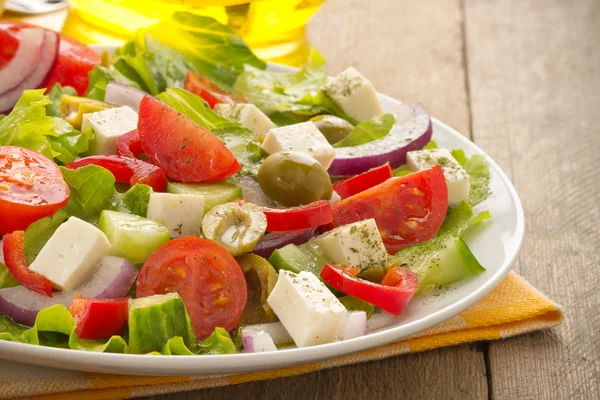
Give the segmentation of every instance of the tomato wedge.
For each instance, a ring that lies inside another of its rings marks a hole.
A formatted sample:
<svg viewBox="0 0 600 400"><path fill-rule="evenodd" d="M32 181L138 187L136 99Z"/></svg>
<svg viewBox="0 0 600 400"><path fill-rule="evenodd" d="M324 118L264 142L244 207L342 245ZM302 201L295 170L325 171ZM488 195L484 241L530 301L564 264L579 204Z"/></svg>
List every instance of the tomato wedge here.
<svg viewBox="0 0 600 400"><path fill-rule="evenodd" d="M160 168L149 163L141 160L113 155L103 155L99 156L94 156L86 157L69 164L64 167L71 169L77 169L89 165L97 165L107 169L113 174L117 182L133 185L139 183L151 186L154 191L161 192L165 192L168 182L166 176Z"/></svg>
<svg viewBox="0 0 600 400"><path fill-rule="evenodd" d="M302 206L284 209L266 208L261 208L267 218L267 231L272 232L290 231L310 228L322 226L332 222L332 208L329 202L321 200Z"/></svg>
<svg viewBox="0 0 600 400"><path fill-rule="evenodd" d="M135 129L119 137L116 144L116 152L118 156L133 158L139 158L143 154L143 150L140 137L137 129Z"/></svg>
<svg viewBox="0 0 600 400"><path fill-rule="evenodd" d="M75 88L79 95L83 96L87 89L89 83L88 74L96 65L100 64L100 57L97 52L92 49L88 46L68 36L60 34L61 41L59 47L59 55L57 63L46 84L46 88L50 89L57 83Z"/></svg>
<svg viewBox="0 0 600 400"><path fill-rule="evenodd" d="M392 178L378 185L343 200L333 206L333 221L327 228L336 227L371 218L375 219L387 251L394 254L400 250L414 244L426 241L434 237L439 229L445 217L448 205L447 186L441 168L437 165L431 168L401 177Z"/></svg>
<svg viewBox="0 0 600 400"><path fill-rule="evenodd" d="M35 292L52 298L52 282L45 277L28 269L24 252L24 231L15 231L15 232L4 235L2 242L4 261L7 268L11 273L22 285Z"/></svg>
<svg viewBox="0 0 600 400"><path fill-rule="evenodd" d="M69 309L74 318L76 325L75 332L78 338L91 340L108 339L114 335L118 335L122 333L128 320L128 302L129 298L105 299L89 299L77 294Z"/></svg>
<svg viewBox="0 0 600 400"><path fill-rule="evenodd" d="M210 241L195 237L185 236L166 243L153 253L144 264L138 277L136 290L137 298L175 292L179 293L189 313L197 339L203 339L209 336L217 326L230 331L238 324L247 301L247 285L241 268L232 256L222 247Z"/></svg>
<svg viewBox="0 0 600 400"><path fill-rule="evenodd" d="M386 275L381 285L349 275L344 269L337 266L325 265L320 275L323 280L334 288L348 295L361 299L395 315L399 315L416 292L418 287L418 277L415 273L404 268L397 267L390 270Z"/></svg>
<svg viewBox="0 0 600 400"><path fill-rule="evenodd" d="M138 130L142 143L143 150L153 164L160 166L168 177L184 183L204 182L222 180L240 171L241 167L229 149L224 145L222 141L210 132L155 98L145 95L140 104Z"/></svg>
<svg viewBox="0 0 600 400"><path fill-rule="evenodd" d="M0 235L17 230L24 230L32 223L39 219L52 214L60 208L66 205L69 199L70 191L57 165L52 161L42 155L31 150L13 146L0 146Z"/></svg>
<svg viewBox="0 0 600 400"><path fill-rule="evenodd" d="M243 97L236 95L230 94L211 81L199 74L191 70L189 70L184 82L184 88L204 99L213 109L216 104L226 103L227 104L244 103L248 102Z"/></svg>
<svg viewBox="0 0 600 400"><path fill-rule="evenodd" d="M384 182L393 176L392 170L388 162L387 163L379 167L374 168L363 173L350 178L342 182L337 183L333 185L333 188L343 200L346 198L364 191L372 187Z"/></svg>

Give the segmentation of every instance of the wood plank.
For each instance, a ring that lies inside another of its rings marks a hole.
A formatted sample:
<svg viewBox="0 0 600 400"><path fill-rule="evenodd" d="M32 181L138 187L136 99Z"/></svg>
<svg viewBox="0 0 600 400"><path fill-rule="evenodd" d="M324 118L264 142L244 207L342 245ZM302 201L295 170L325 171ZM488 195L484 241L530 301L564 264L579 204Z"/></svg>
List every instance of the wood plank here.
<svg viewBox="0 0 600 400"><path fill-rule="evenodd" d="M600 162L598 151L600 147L600 64L600 2L592 0L572 2L553 1L488 1L466 0L467 55L472 107L473 133L476 141L510 174L523 202L527 219L525 244L516 267L521 274L565 308L568 318L559 329L489 344L489 361L492 399L597 399L600 382L600 294L597 289L600 260L598 249L600 245L600 186L597 179Z"/></svg>
<svg viewBox="0 0 600 400"><path fill-rule="evenodd" d="M328 0L312 22L309 35L313 44L327 58L330 72L334 74L351 65L366 75L380 91L407 102L420 102L435 116L468 135L470 123L462 53L462 14L460 0L414 2L410 0L381 0L368 2L363 0ZM464 345L456 347L323 371L302 376L222 388L209 389L183 394L155 397L159 399L225 399L252 398L258 393L262 399L297 398L327 398L340 399L365 398L374 399L409 398L448 399L486 399L488 391L483 353L475 347Z"/></svg>

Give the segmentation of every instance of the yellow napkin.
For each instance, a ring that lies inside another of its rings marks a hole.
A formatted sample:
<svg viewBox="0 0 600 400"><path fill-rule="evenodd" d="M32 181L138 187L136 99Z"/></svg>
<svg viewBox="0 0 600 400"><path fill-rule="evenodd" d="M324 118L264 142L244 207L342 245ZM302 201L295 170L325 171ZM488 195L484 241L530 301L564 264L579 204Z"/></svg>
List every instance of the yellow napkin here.
<svg viewBox="0 0 600 400"><path fill-rule="evenodd" d="M0 361L0 398L8 398L37 395L36 399L60 399L84 398L90 400L118 399L139 396L146 396L236 384L296 375L349 364L381 359L405 353L421 351L475 341L500 339L536 330L550 328L562 323L563 313L559 306L547 298L517 274L512 272L489 295L462 313L434 327L401 341L376 348L316 363L276 370L228 375L185 377L150 377L109 375L70 371L31 366L7 361Z"/></svg>

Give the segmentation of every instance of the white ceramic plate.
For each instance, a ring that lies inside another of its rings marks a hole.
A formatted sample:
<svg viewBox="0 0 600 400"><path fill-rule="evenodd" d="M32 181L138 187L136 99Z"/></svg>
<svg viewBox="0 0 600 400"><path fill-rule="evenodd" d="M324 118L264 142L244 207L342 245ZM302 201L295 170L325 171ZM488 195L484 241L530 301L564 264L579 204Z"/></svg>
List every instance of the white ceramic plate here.
<svg viewBox="0 0 600 400"><path fill-rule="evenodd" d="M487 209L492 213L492 221L484 230L467 240L472 251L485 268L486 272L445 289L438 293L414 298L399 318L382 321L386 326L359 338L312 347L288 349L275 352L248 354L197 356L156 356L94 353L0 341L0 358L40 365L60 368L109 373L167 375L202 375L244 372L279 368L319 361L383 345L409 336L440 323L458 314L482 298L495 288L508 273L518 253L524 234L524 214L517 193L505 174L491 158L486 155L490 173L490 196L475 208L476 212ZM468 155L486 154L474 144L453 129L432 117L434 139L441 148L463 148ZM385 112L394 112L400 102L380 93L379 97ZM270 65L273 70L289 70L288 67Z"/></svg>

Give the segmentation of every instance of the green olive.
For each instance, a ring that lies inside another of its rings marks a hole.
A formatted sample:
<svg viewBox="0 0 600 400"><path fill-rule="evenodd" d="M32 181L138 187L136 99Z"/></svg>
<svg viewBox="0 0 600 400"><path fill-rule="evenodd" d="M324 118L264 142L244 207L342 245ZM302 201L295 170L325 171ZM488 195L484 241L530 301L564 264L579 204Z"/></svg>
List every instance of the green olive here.
<svg viewBox="0 0 600 400"><path fill-rule="evenodd" d="M312 157L304 153L292 151L284 151L272 154L262 164L258 172L258 183L265 194L273 200L287 207L305 205L320 200L330 200L332 193L332 186L330 177L322 165Z"/></svg>
<svg viewBox="0 0 600 400"><path fill-rule="evenodd" d="M255 254L246 254L235 258L244 274L246 280L248 296L246 305L239 324L246 325L264 323L277 321L277 317L267 302L267 298L273 289L278 279L278 274L270 263L263 258Z"/></svg>
<svg viewBox="0 0 600 400"><path fill-rule="evenodd" d="M202 230L205 237L210 240L222 246L231 254L235 256L252 251L265 232L267 224L266 216L259 207L251 203L247 203L230 202L213 207L205 216L202 222Z"/></svg>
<svg viewBox="0 0 600 400"><path fill-rule="evenodd" d="M336 116L330 115L319 115L310 119L317 127L331 145L340 141L350 134L354 127L352 124L345 120Z"/></svg>

